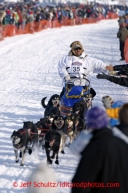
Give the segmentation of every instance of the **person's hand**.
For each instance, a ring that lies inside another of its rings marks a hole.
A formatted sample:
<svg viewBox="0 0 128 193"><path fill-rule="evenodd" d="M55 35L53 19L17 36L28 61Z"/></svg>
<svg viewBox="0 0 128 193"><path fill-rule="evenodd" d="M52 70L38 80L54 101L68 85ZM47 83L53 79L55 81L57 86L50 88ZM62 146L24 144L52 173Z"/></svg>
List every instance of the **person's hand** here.
<svg viewBox="0 0 128 193"><path fill-rule="evenodd" d="M97 77L99 79L107 79L108 75L103 73L104 74L97 74L96 78Z"/></svg>
<svg viewBox="0 0 128 193"><path fill-rule="evenodd" d="M70 79L69 73L68 75L64 77L64 78L67 83Z"/></svg>
<svg viewBox="0 0 128 193"><path fill-rule="evenodd" d="M105 68L107 69L105 70L112 71L114 70L112 65L107 66Z"/></svg>

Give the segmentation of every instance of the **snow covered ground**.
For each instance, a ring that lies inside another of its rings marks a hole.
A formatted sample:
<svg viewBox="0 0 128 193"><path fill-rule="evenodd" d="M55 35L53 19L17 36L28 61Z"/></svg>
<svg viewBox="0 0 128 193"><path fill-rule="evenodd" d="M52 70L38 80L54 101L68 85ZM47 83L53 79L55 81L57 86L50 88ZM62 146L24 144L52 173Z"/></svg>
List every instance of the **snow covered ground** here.
<svg viewBox="0 0 128 193"><path fill-rule="evenodd" d="M25 193L26 189L27 188L13 187L13 182L17 182L19 184L22 182L27 182L30 174L39 162L46 162L46 157L44 151L36 152L31 155L26 155L24 167L19 166L19 163L15 163L14 154L10 137L13 131L22 128L23 121L30 121L37 122L43 115L44 110L41 106L40 102L43 97L48 96L47 101L51 95L56 93L59 94L62 88L61 78L59 77L57 67L58 62L64 55L68 53L70 44L74 41L77 40L81 41L85 49L85 52L89 55L102 60L106 63L116 65L126 63L121 61L120 62L119 42L117 38L118 24L117 20L104 20L95 24L81 25L70 27L63 27L59 29L48 29L38 33L25 35L21 35L10 38L6 38L5 40L0 42L0 118L0 193ZM93 101L93 106L97 105L102 107L101 98L105 95L110 95L115 100L121 100L128 103L128 89L105 80L100 80L96 79L96 73L91 74L91 75L91 83L93 87L97 92L97 95ZM59 182L70 182L76 169L79 158L72 154L67 147L65 155L60 154L60 165L58 166L54 164L52 166ZM58 193L66 193L70 192L70 189L65 187L64 188L58 187Z"/></svg>

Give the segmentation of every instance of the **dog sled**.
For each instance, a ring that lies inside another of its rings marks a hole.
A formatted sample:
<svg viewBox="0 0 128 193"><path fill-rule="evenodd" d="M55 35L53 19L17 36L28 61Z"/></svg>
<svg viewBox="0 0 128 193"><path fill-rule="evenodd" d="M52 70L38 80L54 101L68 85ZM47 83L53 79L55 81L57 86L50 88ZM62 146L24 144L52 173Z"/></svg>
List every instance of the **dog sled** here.
<svg viewBox="0 0 128 193"><path fill-rule="evenodd" d="M87 109L91 108L92 102L91 104L92 100L92 95L90 93L90 82L87 78L86 81L86 86L82 86L79 79L76 80L72 80L66 84L64 89L64 93L61 99L60 106L60 111L62 116L64 117L69 116L73 113L74 113L73 110L74 105L81 101L84 101L85 105L86 103Z"/></svg>

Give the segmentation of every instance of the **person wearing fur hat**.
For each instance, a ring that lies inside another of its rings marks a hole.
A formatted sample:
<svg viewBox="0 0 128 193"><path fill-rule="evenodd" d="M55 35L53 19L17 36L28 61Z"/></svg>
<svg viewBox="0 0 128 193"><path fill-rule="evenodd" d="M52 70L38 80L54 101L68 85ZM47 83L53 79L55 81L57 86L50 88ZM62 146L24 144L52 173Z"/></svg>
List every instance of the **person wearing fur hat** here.
<svg viewBox="0 0 128 193"><path fill-rule="evenodd" d="M86 79L89 79L89 74L95 70L95 69L99 69L100 70L105 71L108 64L105 63L100 60L93 58L85 54L84 49L80 41L73 41L70 46L71 50L69 51L68 55L63 57L62 60L59 61L58 66L58 71L60 76L63 80L64 83L69 81L72 79L79 79L80 81L80 85L82 86L86 86ZM91 93L93 96L93 98L96 94L96 93L91 87ZM61 95L63 95L62 92ZM65 86L64 84L63 86Z"/></svg>
<svg viewBox="0 0 128 193"><path fill-rule="evenodd" d="M120 131L118 129L112 130L108 128L108 122L109 124L108 118L104 110L98 107L92 107L87 113L86 122L87 120L87 126L88 130L82 131L76 140L72 144L70 147L71 151L76 154L81 156L80 160L73 178L71 183L75 185L72 187L71 193L111 193L117 193L128 192L128 185L127 181L128 177L128 169L127 165L128 161L128 137L121 135L119 135Z"/></svg>

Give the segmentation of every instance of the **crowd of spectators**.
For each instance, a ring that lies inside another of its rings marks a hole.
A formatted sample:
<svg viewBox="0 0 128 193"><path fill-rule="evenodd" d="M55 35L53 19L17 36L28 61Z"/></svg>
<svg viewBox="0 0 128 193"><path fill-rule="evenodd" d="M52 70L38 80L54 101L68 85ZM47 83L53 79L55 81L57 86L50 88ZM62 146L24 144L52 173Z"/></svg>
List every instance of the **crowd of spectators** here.
<svg viewBox="0 0 128 193"><path fill-rule="evenodd" d="M30 22L38 22L42 20L46 20L51 21L58 20L58 22L62 23L64 18L72 19L78 17L85 19L83 18L97 18L101 16L107 17L108 13L112 12L117 13L118 9L116 6L112 6L96 4L87 5L89 4L84 5L78 4L69 4L47 5L45 6L42 4L37 0L35 2L23 3L8 3L6 2L2 4L0 4L0 24L3 25L11 24L23 29L24 29L25 25Z"/></svg>

